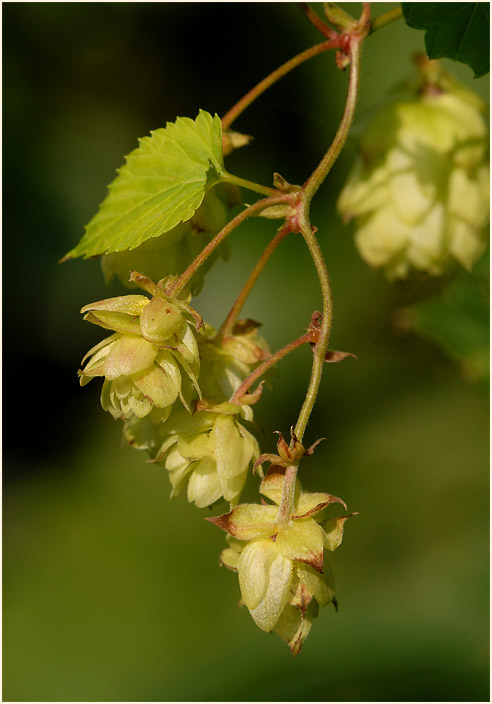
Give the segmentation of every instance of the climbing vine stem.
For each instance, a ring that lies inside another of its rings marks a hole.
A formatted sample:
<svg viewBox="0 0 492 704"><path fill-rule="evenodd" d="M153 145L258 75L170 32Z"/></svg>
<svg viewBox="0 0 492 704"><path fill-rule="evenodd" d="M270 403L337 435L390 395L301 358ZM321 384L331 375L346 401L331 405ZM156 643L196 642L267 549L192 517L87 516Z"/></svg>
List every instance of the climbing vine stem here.
<svg viewBox="0 0 492 704"><path fill-rule="evenodd" d="M354 117L358 93L360 70L361 45L368 32L369 25L367 17L366 22L356 25L349 40L350 76L346 103L342 120L333 142L318 166L303 186L303 191L298 210L298 225L309 249L319 278L323 303L323 311L319 338L314 348L312 370L308 389L294 431L297 439L301 442L318 393L333 321L333 300L329 276L321 249L310 222L309 213L311 200L329 172L345 143Z"/></svg>
<svg viewBox="0 0 492 704"><path fill-rule="evenodd" d="M295 427L294 432L298 440L302 440L310 415L314 405L320 384L325 356L328 346L333 320L333 300L329 277L325 261L318 242L310 224L306 210L302 210L299 214L299 224L304 238L309 249L318 274L322 294L323 306L321 325L319 337L313 349L313 362L308 390Z"/></svg>
<svg viewBox="0 0 492 704"><path fill-rule="evenodd" d="M369 28L365 26L363 35L354 34L350 39L349 57L350 61L350 72L347 98L342 119L334 139L323 158L314 171L305 183L303 189L306 200L309 203L316 192L325 179L341 151L345 143L354 118L358 95L360 75L361 49L362 41Z"/></svg>

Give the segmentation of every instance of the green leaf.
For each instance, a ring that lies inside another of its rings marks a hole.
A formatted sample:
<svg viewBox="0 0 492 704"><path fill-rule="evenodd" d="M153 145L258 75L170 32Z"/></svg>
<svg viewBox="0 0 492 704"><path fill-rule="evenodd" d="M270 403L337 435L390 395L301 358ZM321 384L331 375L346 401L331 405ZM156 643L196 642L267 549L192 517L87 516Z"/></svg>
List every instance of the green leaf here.
<svg viewBox="0 0 492 704"><path fill-rule="evenodd" d="M489 327L490 317L488 269L488 255L484 255L471 274L463 274L437 296L414 306L406 311L407 326L421 336L435 343L443 352L460 365L464 378L468 381L477 383L485 392L488 388L489 372Z"/></svg>
<svg viewBox="0 0 492 704"><path fill-rule="evenodd" d="M118 171L118 175L109 187L109 192L99 211L87 226L85 234L77 246L65 256L64 260L80 256L88 257L135 248L150 238L159 236L169 231L179 223L190 219L203 201L206 190L226 176L222 153L222 134L220 118L201 110L195 121L189 118L178 117L175 123L167 123L166 127L151 132L151 136L139 140L139 147L126 157L126 164Z"/></svg>
<svg viewBox="0 0 492 704"><path fill-rule="evenodd" d="M475 77L480 77L489 72L490 4L485 2L402 2L403 16L409 27L426 30L425 39L425 46L429 59L449 58L469 65L475 73Z"/></svg>

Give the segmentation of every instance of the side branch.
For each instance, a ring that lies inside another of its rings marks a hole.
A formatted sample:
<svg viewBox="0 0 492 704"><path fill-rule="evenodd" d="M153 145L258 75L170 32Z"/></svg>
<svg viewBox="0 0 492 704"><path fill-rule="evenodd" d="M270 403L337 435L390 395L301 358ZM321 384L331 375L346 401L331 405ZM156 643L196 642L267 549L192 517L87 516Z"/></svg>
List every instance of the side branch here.
<svg viewBox="0 0 492 704"><path fill-rule="evenodd" d="M325 23L309 5L308 3L302 2L298 2L297 4L301 11L305 14L307 18L319 32L325 36L332 41L336 41L339 37L338 33L327 25Z"/></svg>
<svg viewBox="0 0 492 704"><path fill-rule="evenodd" d="M279 195L263 199L249 206L230 221L225 226L204 248L195 259L181 275L173 285L168 288L167 294L171 296L176 296L184 287L208 257L221 242L237 227L249 217L271 205L288 202L290 198L289 194L279 194Z"/></svg>
<svg viewBox="0 0 492 704"><path fill-rule="evenodd" d="M226 113L222 119L222 123L223 129L228 129L241 113L274 83L295 68L307 60L328 50L334 48L338 48L339 44L336 39L329 39L329 40L313 46L289 60L271 73L247 93Z"/></svg>
<svg viewBox="0 0 492 704"><path fill-rule="evenodd" d="M240 402L241 397L245 395L249 389L268 369L272 367L280 360L296 349L307 343L312 344L316 342L319 333L317 329L310 329L306 334L289 343L272 355L256 368L242 383L230 399L231 404Z"/></svg>
<svg viewBox="0 0 492 704"><path fill-rule="evenodd" d="M283 226L277 233L268 245L252 271L218 332L218 337L223 338L231 334L235 323L242 308L261 273L275 250L290 231L289 226Z"/></svg>
<svg viewBox="0 0 492 704"><path fill-rule="evenodd" d="M402 10L401 6L398 7L383 14L373 20L370 25L370 34L372 34L379 29L402 17Z"/></svg>

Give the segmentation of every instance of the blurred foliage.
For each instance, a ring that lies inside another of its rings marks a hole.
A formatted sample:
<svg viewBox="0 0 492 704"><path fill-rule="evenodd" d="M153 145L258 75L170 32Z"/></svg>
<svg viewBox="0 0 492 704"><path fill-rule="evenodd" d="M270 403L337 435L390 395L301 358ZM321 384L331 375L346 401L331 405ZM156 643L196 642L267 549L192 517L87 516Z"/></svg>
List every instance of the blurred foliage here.
<svg viewBox="0 0 492 704"><path fill-rule="evenodd" d="M452 359L460 365L463 378L479 385L484 393L488 392L490 379L489 364L490 351L489 340L489 330L490 310L489 251L475 267L472 274L462 273L436 296L428 299L407 310L400 311L399 322L401 327L413 330L424 337L434 342Z"/></svg>
<svg viewBox="0 0 492 704"><path fill-rule="evenodd" d="M169 502L170 485L164 471L144 462L144 455L121 446L120 426L99 408L97 384L79 390L76 372L81 356L101 337L96 328L82 323L77 311L86 303L122 291L116 281L107 292L97 260L55 263L78 241L122 159L145 134L179 115L195 116L199 107L220 115L269 71L320 38L293 3L11 3L3 5L4 51L4 617L3 700L283 701L488 700L488 418L486 402L436 347L414 335L397 335L390 323L399 309L411 307L442 290L439 282L427 279L392 287L357 257L350 232L337 221L334 204L355 149L349 144L313 204L313 217L329 266L335 296L335 324L331 345L359 356L328 367L305 442L327 437L301 469L304 488L334 493L360 514L347 528L343 546L332 556L340 613L324 608L302 653L295 661L278 638L260 633L245 610L236 608L239 595L236 576L217 566L224 534L202 520L205 514L182 500ZM255 136L255 143L228 156L230 171L269 184L275 170L296 184L309 174L335 133L342 110L347 78L328 55L313 60L282 81L239 118L236 129ZM244 315L264 322L262 331L274 350L304 332L319 301L316 277L302 241L294 235L281 244L244 309ZM231 236L231 260L215 264L195 305L211 324L218 326L276 226L258 218ZM422 49L423 36L399 22L369 38L365 51L358 118L362 120L407 73L409 54ZM266 391L258 410L265 452L274 450L277 429L287 435L300 407L309 376L310 350L303 349L281 362L274 392ZM445 65L487 99L487 79L474 80L467 66ZM376 15L396 5L374 3ZM300 279L307 282L302 296L295 289ZM253 480L246 499L256 496Z"/></svg>

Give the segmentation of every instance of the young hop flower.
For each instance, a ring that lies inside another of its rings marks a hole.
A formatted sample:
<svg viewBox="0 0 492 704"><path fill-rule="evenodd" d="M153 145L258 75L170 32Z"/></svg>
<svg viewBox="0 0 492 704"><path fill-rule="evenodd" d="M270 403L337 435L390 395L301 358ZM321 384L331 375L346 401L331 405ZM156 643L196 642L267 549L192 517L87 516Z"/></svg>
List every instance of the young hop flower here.
<svg viewBox="0 0 492 704"><path fill-rule="evenodd" d="M478 97L455 83L433 61L425 65L426 75L433 77L413 99L394 102L379 113L371 122L361 141L360 154L339 197L338 209L345 222L355 218L357 246L362 257L373 267L383 267L389 279L404 278L413 270L438 275L455 260L469 270L485 249L486 239L485 227L489 217L489 177L487 124Z"/></svg>
<svg viewBox="0 0 492 704"><path fill-rule="evenodd" d="M125 428L125 436L131 445L151 451L155 462L168 469L172 490L171 497L180 496L186 489L188 500L200 508L204 508L223 498L233 504L237 501L246 479L249 470L259 456L259 448L256 440L240 421L240 414L249 415L250 407L242 409L235 404L223 403L211 410L197 411L192 416L182 409L174 409L167 421L153 430L147 421L130 421ZM156 438L156 434L160 436L160 442Z"/></svg>
<svg viewBox="0 0 492 704"><path fill-rule="evenodd" d="M156 422L168 416L172 405L179 396L186 407L193 387L199 392L197 380L199 373L199 353L194 333L189 320L198 317L181 298L171 298L165 294L165 285L170 280L163 280L157 285L140 274L133 272L131 279L153 295L151 299L143 295L127 295L108 299L87 305L82 310L85 320L115 332L91 349L82 361L89 360L79 373L81 385L85 385L95 377L104 377L100 404L116 418L142 418L150 414Z"/></svg>
<svg viewBox="0 0 492 704"><path fill-rule="evenodd" d="M313 618L317 615L318 605L323 606L335 601L333 576L324 555L325 550L334 550L342 541L344 524L349 515L342 516L323 521L319 514L331 503L337 502L346 507L342 500L329 494L304 492L296 479L293 508L287 519L280 520L280 509L285 473L284 468L273 465L262 482L260 492L274 504L240 504L229 513L215 518L206 519L228 532L229 547L221 553L221 563L238 573L242 600L257 625L264 631L275 631L289 646L294 655L299 652L309 632Z"/></svg>

